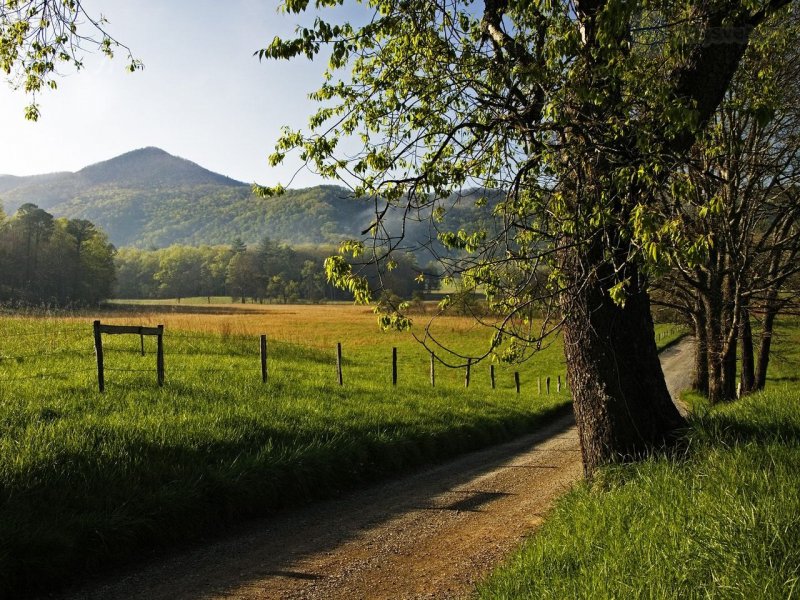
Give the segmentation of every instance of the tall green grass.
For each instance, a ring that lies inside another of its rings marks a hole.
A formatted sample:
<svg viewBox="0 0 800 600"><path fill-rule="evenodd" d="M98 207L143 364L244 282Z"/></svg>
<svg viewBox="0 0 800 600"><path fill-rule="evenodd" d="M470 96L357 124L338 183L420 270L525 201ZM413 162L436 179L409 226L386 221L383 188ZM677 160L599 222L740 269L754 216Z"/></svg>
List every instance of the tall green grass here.
<svg viewBox="0 0 800 600"><path fill-rule="evenodd" d="M232 522L337 493L350 486L500 441L530 430L568 405L568 390L556 394L556 375L565 371L559 342L520 367L497 366L497 390L490 389L487 364L474 367L470 389L464 389L464 371L438 368L435 388L429 387L429 355L412 341L385 343L376 331L376 344L351 348L345 340L344 387L337 386L333 352L270 340L268 382L261 384L257 338L166 331L166 386L156 387L154 340L146 337L146 356L141 356L138 336L105 336L106 393L97 393L91 324L48 319L0 318L0 567L0 597L47 589L151 549L173 545L225 527ZM390 385L391 345L400 346L398 386ZM459 344L485 343L486 332L459 333ZM538 395L534 381L551 375L552 395ZM515 394L512 370L522 370L523 393Z"/></svg>
<svg viewBox="0 0 800 600"><path fill-rule="evenodd" d="M478 588L481 599L551 598L792 598L800 595L800 386L783 382L787 355L779 349L770 390L712 410L704 409L692 420L685 456L653 458L641 463L604 469L592 484L585 483L563 498L540 530L510 560ZM798 337L784 332L784 344Z"/></svg>

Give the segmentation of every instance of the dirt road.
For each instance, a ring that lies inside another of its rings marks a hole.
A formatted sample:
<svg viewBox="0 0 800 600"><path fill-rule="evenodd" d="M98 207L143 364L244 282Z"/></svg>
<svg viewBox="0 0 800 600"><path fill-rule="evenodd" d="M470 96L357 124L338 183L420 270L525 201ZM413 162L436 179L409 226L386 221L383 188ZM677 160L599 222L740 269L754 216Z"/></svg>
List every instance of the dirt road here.
<svg viewBox="0 0 800 600"><path fill-rule="evenodd" d="M690 387L694 363L694 339L687 337L664 351L660 355L662 366L670 395L683 416L687 415L686 407L680 402L679 397L680 392Z"/></svg>
<svg viewBox="0 0 800 600"><path fill-rule="evenodd" d="M263 599L458 598L469 595L475 583L537 527L554 500L580 478L582 472L578 440L571 416L565 416L533 435L463 457L399 479L253 524L248 533L170 558L70 596L74 599ZM662 361L672 394L687 384L692 362L692 343L686 340L664 353Z"/></svg>

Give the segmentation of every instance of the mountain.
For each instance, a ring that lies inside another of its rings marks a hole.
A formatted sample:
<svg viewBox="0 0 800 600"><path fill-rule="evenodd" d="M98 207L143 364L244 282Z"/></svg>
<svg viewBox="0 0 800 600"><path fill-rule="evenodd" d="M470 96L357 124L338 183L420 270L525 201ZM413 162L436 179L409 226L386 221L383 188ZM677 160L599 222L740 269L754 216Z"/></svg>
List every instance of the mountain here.
<svg viewBox="0 0 800 600"><path fill-rule="evenodd" d="M357 216L365 211L365 205L350 198L346 190L333 186L288 191L280 198L264 199L252 196L250 185L210 171L188 160L174 156L158 148L146 147L84 168L74 173L67 172L21 177L0 174L0 202L8 215L25 203L33 203L58 217L89 219L101 226L117 246L162 247L175 243L190 244L227 244L238 237L249 243L255 243L266 235L276 240L297 244L334 243L356 235L362 222Z"/></svg>
<svg viewBox="0 0 800 600"><path fill-rule="evenodd" d="M163 247L173 244L229 244L239 237L246 243L256 243L265 237L292 244L332 244L357 237L372 221L374 206L370 201L356 199L344 188L329 185L289 191L277 198L259 198L252 195L251 186L208 170L195 163L148 146L84 168L74 173L65 172L23 177L0 175L0 204L9 215L24 203L32 203L58 217L87 219L100 226L116 246ZM444 228L475 227L486 223L498 194L493 195L488 207L477 208L474 201L480 193L474 192L459 200L452 199ZM411 214L404 229L407 241L423 242L437 235L425 215ZM400 232L404 212L397 210L387 214L386 222L392 231Z"/></svg>
<svg viewBox="0 0 800 600"><path fill-rule="evenodd" d="M245 186L246 184L208 170L188 160L174 156L158 148L147 147L142 149L132 151L102 162L91 165L79 171L74 175L83 183L90 186L109 185L120 187L135 188L215 185L235 187Z"/></svg>

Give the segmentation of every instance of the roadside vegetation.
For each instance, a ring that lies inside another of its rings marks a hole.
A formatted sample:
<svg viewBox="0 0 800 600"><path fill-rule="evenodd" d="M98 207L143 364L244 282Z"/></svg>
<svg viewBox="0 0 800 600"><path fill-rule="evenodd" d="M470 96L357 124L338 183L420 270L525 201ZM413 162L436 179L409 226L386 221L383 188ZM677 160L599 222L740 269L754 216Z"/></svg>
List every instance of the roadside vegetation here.
<svg viewBox="0 0 800 600"><path fill-rule="evenodd" d="M210 315L173 313L103 316L103 322L146 324L165 323L166 386L156 387L154 339L145 338L145 356L141 356L139 336L105 336L106 393L98 394L90 318L0 317L0 431L0 597L51 588L128 558L219 530L234 522L337 493L350 486L513 437L530 430L568 406L568 392L556 392L556 375L563 372L562 348L558 340L522 366L496 365L497 389L491 390L486 363L474 366L469 389L464 389L464 369L437 368L435 388L429 382L429 355L406 334L379 334L373 313L353 306L297 307L250 312L233 308ZM467 320L453 318L443 326L442 339L477 348L487 335ZM261 383L257 333L269 332L268 383ZM334 362L336 340L343 343L344 387L337 384ZM398 385L391 387L391 346L398 347ZM537 394L536 377L552 376L552 394ZM521 371L522 393L514 392L513 369Z"/></svg>
<svg viewBox="0 0 800 600"><path fill-rule="evenodd" d="M590 483L583 483L562 499L542 527L507 564L497 570L479 589L480 599L545 598L792 598L800 595L800 495L800 388L796 376L800 322L779 329L774 360L771 364L767 390L732 402L711 407L697 394L686 395L694 411L685 454L677 458L655 458L634 464L603 468Z"/></svg>

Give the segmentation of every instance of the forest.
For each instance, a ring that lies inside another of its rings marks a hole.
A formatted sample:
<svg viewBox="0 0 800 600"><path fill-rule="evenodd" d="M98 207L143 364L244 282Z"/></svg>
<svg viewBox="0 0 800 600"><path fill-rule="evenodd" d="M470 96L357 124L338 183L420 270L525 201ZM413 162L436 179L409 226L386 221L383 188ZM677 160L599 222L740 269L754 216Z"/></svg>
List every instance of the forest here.
<svg viewBox="0 0 800 600"><path fill-rule="evenodd" d="M264 237L258 245L247 246L239 238L229 245L201 246L174 245L166 248L146 250L130 247L120 249L116 255L117 281L116 296L120 298L178 298L202 296L230 296L238 302L250 301L287 303L301 301L313 302L352 300L352 294L328 284L324 271L324 260L336 249L317 246L292 247ZM411 298L415 292L430 291L435 284L435 278L426 277L422 282L415 281L421 271L411 254L398 258L396 267L390 272L380 272L369 264L364 274L378 287L378 278L391 293L403 298Z"/></svg>
<svg viewBox="0 0 800 600"><path fill-rule="evenodd" d="M0 208L0 301L8 303L41 305L76 306L94 305L111 296L115 279L114 248L104 233L88 220L57 218L34 204L26 203L9 219Z"/></svg>
<svg viewBox="0 0 800 600"><path fill-rule="evenodd" d="M33 204L28 203L21 206L11 218L0 211L0 302L31 306L72 307L96 305L109 298L178 298L202 296L229 296L239 302L311 302L352 300L352 294L328 284L324 270L324 259L336 251L334 247L308 245L295 247L275 241L266 236L257 245L247 245L238 238L229 245L173 245L161 249L115 248L101 228L88 220L59 218ZM398 256L391 272L366 265L362 267L364 275L375 287L401 298L411 298L417 292L430 291L438 286L438 279L432 269L422 270L412 255ZM416 280L423 271L429 275L421 281Z"/></svg>

